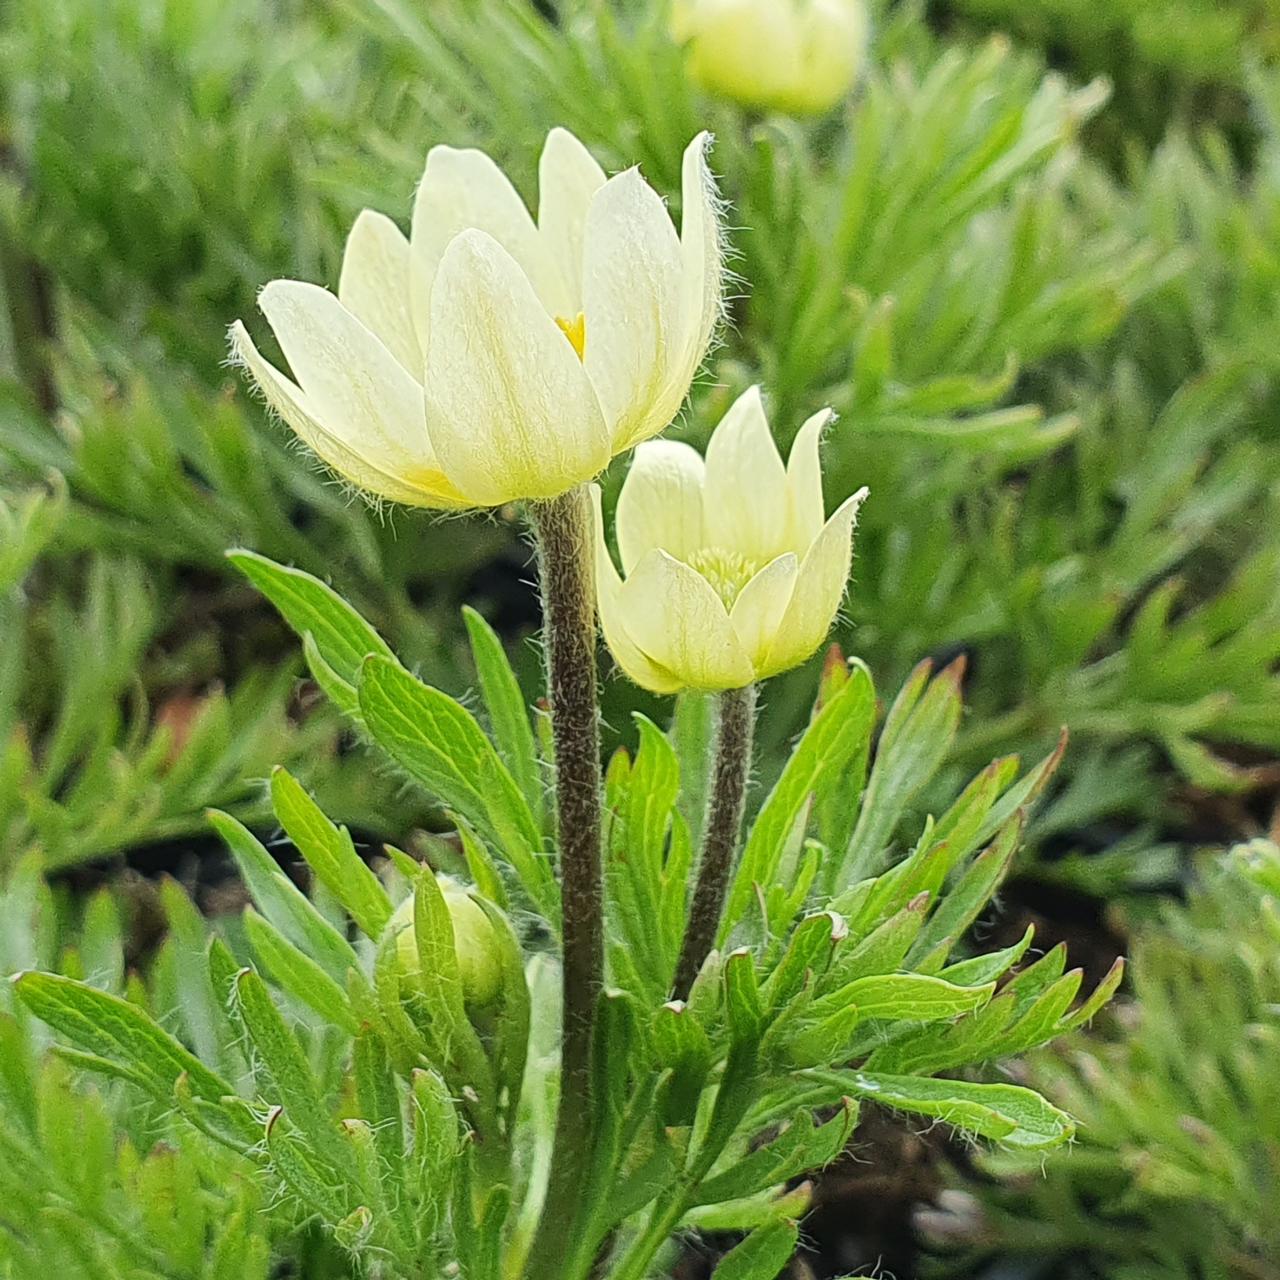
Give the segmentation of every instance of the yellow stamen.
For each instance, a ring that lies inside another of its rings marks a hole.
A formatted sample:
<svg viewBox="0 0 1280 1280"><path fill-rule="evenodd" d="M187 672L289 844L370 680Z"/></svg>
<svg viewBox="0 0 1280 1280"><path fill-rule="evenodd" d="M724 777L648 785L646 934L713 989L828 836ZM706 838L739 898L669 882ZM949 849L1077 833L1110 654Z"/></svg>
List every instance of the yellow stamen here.
<svg viewBox="0 0 1280 1280"><path fill-rule="evenodd" d="M567 339L581 361L584 356L586 333L585 313L580 311L573 320L557 316L555 322Z"/></svg>
<svg viewBox="0 0 1280 1280"><path fill-rule="evenodd" d="M703 548L691 553L687 562L708 581L724 603L727 609L731 609L741 591L761 566L757 563L738 553L717 548Z"/></svg>

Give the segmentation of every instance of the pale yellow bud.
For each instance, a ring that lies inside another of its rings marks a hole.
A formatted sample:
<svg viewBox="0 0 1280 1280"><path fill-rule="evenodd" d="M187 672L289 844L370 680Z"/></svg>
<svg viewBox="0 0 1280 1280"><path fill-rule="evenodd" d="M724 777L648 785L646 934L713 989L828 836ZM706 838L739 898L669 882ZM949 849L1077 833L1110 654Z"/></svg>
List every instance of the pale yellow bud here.
<svg viewBox="0 0 1280 1280"><path fill-rule="evenodd" d="M476 1010L483 1010L498 1000L502 986L501 942L489 917L466 889L455 881L443 876L437 880L450 916L459 972L465 1003ZM411 895L395 911L388 924L396 939L397 958L401 977L412 985L421 984L422 977L414 927L414 900Z"/></svg>
<svg viewBox="0 0 1280 1280"><path fill-rule="evenodd" d="M739 688L797 665L814 653L827 636L849 580L855 515L867 491L862 488L825 520L818 445L831 411L818 412L800 428L785 467L769 428L758 388L751 388L732 407L712 434L705 460L687 444L663 441L641 445L621 490L616 515L617 540L625 579L619 574L606 545L596 490L597 583L599 612L606 641L620 668L635 682L658 693Z"/></svg>
<svg viewBox="0 0 1280 1280"><path fill-rule="evenodd" d="M800 116L828 111L851 91L865 55L868 23L865 0L676 0L672 12L672 33L677 40L688 43L689 73L705 90L747 106Z"/></svg>
<svg viewBox="0 0 1280 1280"><path fill-rule="evenodd" d="M662 431L676 415L706 351L721 308L722 249L714 186L705 160L709 137L700 133L684 152L679 235L661 198L633 167L609 179L581 142L564 129L554 129L541 154L537 221L495 162L479 151L433 147L416 197L409 239L384 215L364 210L348 238L336 296L317 285L280 279L264 287L258 301L292 369L292 380L262 357L240 322L231 328L233 355L251 374L269 404L316 455L355 487L390 501L437 508L491 507L522 499L550 499L592 479L617 454Z"/></svg>

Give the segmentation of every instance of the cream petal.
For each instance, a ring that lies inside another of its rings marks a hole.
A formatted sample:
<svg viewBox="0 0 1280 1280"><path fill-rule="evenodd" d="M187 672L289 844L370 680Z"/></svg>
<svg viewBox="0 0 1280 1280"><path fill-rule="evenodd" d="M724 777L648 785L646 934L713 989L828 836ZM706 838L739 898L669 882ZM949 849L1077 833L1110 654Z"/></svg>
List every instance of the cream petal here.
<svg viewBox="0 0 1280 1280"><path fill-rule="evenodd" d="M601 626L607 646L620 669L636 684L658 694L667 694L679 691L681 684L672 674L650 659L632 640L626 628L620 601L623 584L608 549L604 533L599 486L591 485L591 496L593 505L597 603Z"/></svg>
<svg viewBox="0 0 1280 1280"><path fill-rule="evenodd" d="M582 310L584 238L588 210L593 196L606 183L606 175L589 151L574 135L564 128L555 128L549 133L540 159L538 230L546 256L556 266L564 297L552 309L554 314L571 320Z"/></svg>
<svg viewBox="0 0 1280 1280"><path fill-rule="evenodd" d="M708 544L761 563L771 560L787 548L788 513L785 469L770 431L758 387L752 387L740 396L714 430L707 449L704 494L704 518Z"/></svg>
<svg viewBox="0 0 1280 1280"><path fill-rule="evenodd" d="M259 306L266 317L318 422L333 436L389 474L401 474L420 467L438 469L426 423L422 387L379 340L327 290L309 283L282 280L269 283L259 294Z"/></svg>
<svg viewBox="0 0 1280 1280"><path fill-rule="evenodd" d="M496 240L480 230L469 230L454 238L441 262L433 287L426 376L434 445L448 476L480 505L495 505L520 498L550 498L592 478L609 462L609 440L594 393L573 348L540 303L520 266Z"/></svg>
<svg viewBox="0 0 1280 1280"><path fill-rule="evenodd" d="M338 299L357 319L379 339L416 381L421 381L422 356L415 335L410 309L410 243L391 219L373 210L365 209L358 216L346 241L338 289Z"/></svg>
<svg viewBox="0 0 1280 1280"><path fill-rule="evenodd" d="M711 134L702 132L693 139L685 150L682 166L682 206L681 249L685 337L681 360L681 376L690 381L703 361L717 323L722 316L723 248L716 187L706 159L711 142Z"/></svg>
<svg viewBox="0 0 1280 1280"><path fill-rule="evenodd" d="M520 265L546 307L551 308L557 300L556 274L547 260L533 218L511 182L491 158L477 150L438 146L431 148L415 199L411 225L412 278L412 313L420 345L425 353L429 338L430 304L434 279L445 252L453 238L468 228L480 229L497 241Z"/></svg>
<svg viewBox="0 0 1280 1280"><path fill-rule="evenodd" d="M634 168L609 180L593 197L584 230L583 305L586 338L583 364L596 389L617 452L665 428L677 412L688 386L673 385L670 375L671 357L678 354L681 340L681 246L663 202Z"/></svg>
<svg viewBox="0 0 1280 1280"><path fill-rule="evenodd" d="M712 690L744 687L755 679L754 666L737 637L721 599L703 576L659 548L646 553L623 584L618 603L621 617L631 639L649 659L671 672L685 688Z"/></svg>
<svg viewBox="0 0 1280 1280"><path fill-rule="evenodd" d="M777 631L777 636L761 671L762 676L776 674L806 660L825 640L841 602L849 579L852 551L852 536L858 509L868 492L865 487L844 502L826 523L801 564L792 597Z"/></svg>
<svg viewBox="0 0 1280 1280"><path fill-rule="evenodd" d="M619 496L615 519L616 534L624 571L629 573L645 553L657 546L686 562L703 544L702 487L705 467L701 456L687 444L671 441L650 441L638 447Z"/></svg>
<svg viewBox="0 0 1280 1280"><path fill-rule="evenodd" d="M736 599L730 612L730 620L741 643L757 670L764 668L769 652L777 638L778 628L792 597L798 571L798 557L789 552L770 562L751 578Z"/></svg>
<svg viewBox="0 0 1280 1280"><path fill-rule="evenodd" d="M232 358L244 367L256 382L268 404L294 431L302 442L324 462L352 484L378 497L411 505L455 509L469 505L440 472L428 465L420 466L406 476L388 473L357 451L347 441L332 434L317 420L305 392L263 358L239 321L231 329Z"/></svg>
<svg viewBox="0 0 1280 1280"><path fill-rule="evenodd" d="M794 440L787 464L786 483L788 498L788 547L802 558L823 528L824 521L824 504L819 453L819 444L823 430L833 420L834 414L828 407L811 416L803 425Z"/></svg>

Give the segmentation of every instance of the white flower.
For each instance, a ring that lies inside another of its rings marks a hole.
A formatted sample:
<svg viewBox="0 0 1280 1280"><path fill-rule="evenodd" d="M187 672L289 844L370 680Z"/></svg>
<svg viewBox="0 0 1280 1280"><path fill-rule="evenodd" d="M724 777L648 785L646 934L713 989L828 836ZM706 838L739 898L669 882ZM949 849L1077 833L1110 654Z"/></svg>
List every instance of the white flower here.
<svg viewBox="0 0 1280 1280"><path fill-rule="evenodd" d="M572 133L556 128L547 139L540 161L540 202L536 224L510 182L486 154L440 146L430 152L416 199L408 241L389 218L366 209L347 240L337 297L317 285L283 279L265 286L258 300L293 371L292 380L263 359L239 321L232 327L233 350L278 413L322 460L356 486L380 497L415 505L448 508L491 506L522 498L552 498L597 475L614 455L663 430L677 413L706 350L720 310L721 250L714 189L705 161L707 134L694 139L683 157L682 230L678 236L662 201L634 167L610 179Z"/></svg>
<svg viewBox="0 0 1280 1280"><path fill-rule="evenodd" d="M676 0L672 9L672 35L689 46L689 73L705 90L746 105L800 115L826 112L849 92L864 58L868 24L865 0Z"/></svg>
<svg viewBox="0 0 1280 1280"><path fill-rule="evenodd" d="M800 429L785 468L770 432L758 389L753 387L738 399L714 431L704 460L687 444L661 440L640 446L623 485L616 510L616 533L625 579L618 573L605 542L596 489L598 607L606 642L622 670L636 683L661 694L686 689L719 690L741 687L799 664L818 649L831 627L849 578L856 511L868 491L863 487L825 520L818 449L820 433L833 416L828 409L814 415Z"/></svg>

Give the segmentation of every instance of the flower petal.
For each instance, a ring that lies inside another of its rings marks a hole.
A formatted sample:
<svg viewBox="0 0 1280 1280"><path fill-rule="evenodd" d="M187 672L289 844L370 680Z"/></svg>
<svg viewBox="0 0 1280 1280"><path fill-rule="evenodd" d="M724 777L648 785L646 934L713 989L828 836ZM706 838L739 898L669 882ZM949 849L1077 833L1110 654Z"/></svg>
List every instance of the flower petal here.
<svg viewBox="0 0 1280 1280"><path fill-rule="evenodd" d="M693 139L685 150L682 167L682 207L681 250L684 302L684 348L681 354L682 375L687 381L691 380L704 358L716 325L722 315L723 249L715 183L706 160L711 141L710 133L702 132Z"/></svg>
<svg viewBox="0 0 1280 1280"><path fill-rule="evenodd" d="M615 519L616 534L624 571L629 573L645 553L658 546L684 562L703 545L702 486L705 468L701 457L690 445L672 441L652 441L639 445L619 496Z"/></svg>
<svg viewBox="0 0 1280 1280"><path fill-rule="evenodd" d="M813 415L803 424L794 441L787 463L786 484L788 495L788 546L802 558L822 530L824 522L824 504L819 453L819 444L823 430L834 418L833 410L826 408Z"/></svg>
<svg viewBox="0 0 1280 1280"><path fill-rule="evenodd" d="M788 510L785 469L770 431L758 387L752 387L739 397L714 430L707 449L703 507L708 544L763 564L787 549Z"/></svg>
<svg viewBox="0 0 1280 1280"><path fill-rule="evenodd" d="M267 318L319 425L330 435L385 473L402 477L424 469L432 473L440 469L426 425L422 387L379 340L327 290L309 283L284 280L270 282L259 294L259 306Z"/></svg>
<svg viewBox="0 0 1280 1280"><path fill-rule="evenodd" d="M414 331L410 308L410 243L391 219L373 210L364 209L357 218L346 241L338 289L338 300L372 333L379 339L416 381L421 381L422 356Z"/></svg>
<svg viewBox="0 0 1280 1280"><path fill-rule="evenodd" d="M710 690L740 688L754 681L754 666L737 637L721 599L703 576L659 548L646 553L623 584L618 601L620 615L631 639L648 658L670 672L686 688Z"/></svg>
<svg viewBox="0 0 1280 1280"><path fill-rule="evenodd" d="M382 498L411 505L455 509L469 505L441 473L427 465L420 466L407 476L388 473L324 427L317 419L306 393L262 357L242 324L237 321L231 331L233 358L247 370L261 390L270 408L281 416L307 447L336 472L361 489Z"/></svg>
<svg viewBox="0 0 1280 1280"><path fill-rule="evenodd" d="M587 214L593 196L606 182L605 173L584 145L568 130L557 127L549 133L540 158L538 231L545 253L557 269L565 296L552 308L553 313L571 320L583 309L582 292L584 241Z"/></svg>
<svg viewBox="0 0 1280 1280"><path fill-rule="evenodd" d="M598 485L591 485L591 496L593 504L597 602L601 626L607 646L619 667L637 685L659 694L676 693L681 687L679 680L644 654L633 641L627 631L620 601L623 583L614 564L606 543L601 512L601 497Z"/></svg>
<svg viewBox="0 0 1280 1280"><path fill-rule="evenodd" d="M672 358L679 355L682 337L682 271L680 243L662 201L634 168L610 179L594 196L586 219L582 294L586 326L584 366L596 389L617 452L665 428L676 414L688 388L672 379Z"/></svg>
<svg viewBox="0 0 1280 1280"><path fill-rule="evenodd" d="M828 634L848 583L852 551L852 535L858 509L868 492L865 487L844 502L826 523L801 564L792 598L778 628L777 636L761 671L761 675L773 675L799 664L817 650Z"/></svg>
<svg viewBox="0 0 1280 1280"><path fill-rule="evenodd" d="M425 353L429 338L430 304L434 279L450 241L467 228L481 229L497 241L524 271L548 309L556 303L555 272L547 260L533 219L511 182L491 158L479 150L436 146L429 153L413 207L411 237L413 270L412 311L420 344Z"/></svg>
<svg viewBox="0 0 1280 1280"><path fill-rule="evenodd" d="M608 464L609 440L592 387L573 348L540 303L521 267L495 239L479 230L467 230L452 240L441 263L433 286L426 377L433 441L445 473L480 505L494 505L520 498L550 498L592 478Z"/></svg>
<svg viewBox="0 0 1280 1280"><path fill-rule="evenodd" d="M799 558L789 552L772 561L753 576L739 594L730 612L730 620L739 639L758 671L764 667L770 650L777 640L778 628L791 600L798 572Z"/></svg>

